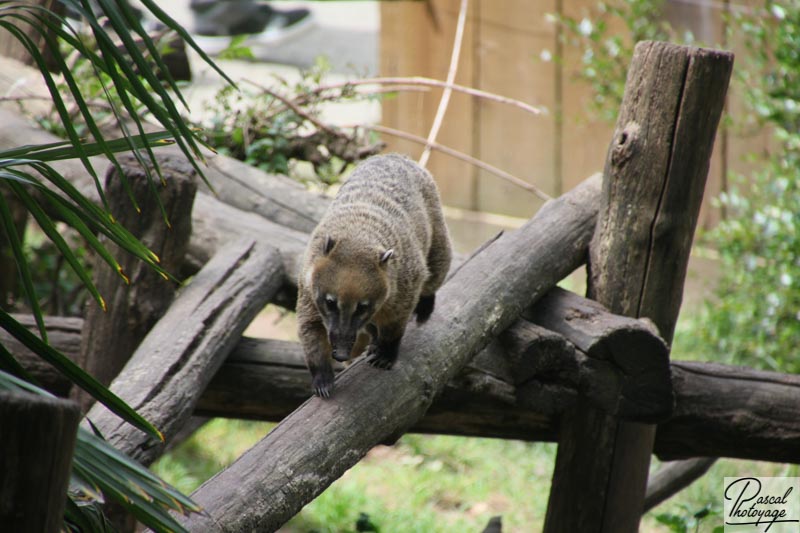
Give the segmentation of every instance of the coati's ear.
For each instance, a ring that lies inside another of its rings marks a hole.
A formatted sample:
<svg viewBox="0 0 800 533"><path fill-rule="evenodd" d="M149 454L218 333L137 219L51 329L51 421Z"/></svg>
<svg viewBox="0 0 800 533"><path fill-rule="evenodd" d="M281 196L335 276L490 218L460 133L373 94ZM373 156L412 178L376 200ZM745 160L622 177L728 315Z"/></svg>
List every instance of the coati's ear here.
<svg viewBox="0 0 800 533"><path fill-rule="evenodd" d="M394 254L394 250L392 249L388 249L382 253L380 259L380 263L381 265L385 265L388 261Z"/></svg>
<svg viewBox="0 0 800 533"><path fill-rule="evenodd" d="M325 241L323 247L323 255L327 255L331 252L334 247L336 243L336 242L332 237L328 236L326 236Z"/></svg>

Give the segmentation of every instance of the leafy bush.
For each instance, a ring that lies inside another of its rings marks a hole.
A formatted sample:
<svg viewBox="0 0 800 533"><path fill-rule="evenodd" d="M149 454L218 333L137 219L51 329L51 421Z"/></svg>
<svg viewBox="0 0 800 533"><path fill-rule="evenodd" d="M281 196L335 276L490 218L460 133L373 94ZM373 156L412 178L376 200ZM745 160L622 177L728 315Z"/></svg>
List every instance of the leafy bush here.
<svg viewBox="0 0 800 533"><path fill-rule="evenodd" d="M325 123L321 117L321 105L330 102L348 102L371 97L358 94L350 84L326 88L322 84L329 68L326 62L318 61L314 67L301 72L301 79L295 84L276 76L272 88L244 82L241 87L226 86L218 92L214 101L209 105L208 117L196 125L202 130L205 142L219 152L271 173L291 175L291 161L301 161L312 163L314 170L314 183L325 186L336 183L350 165L378 152L383 146L379 143L371 144L368 136L356 128L339 128Z"/></svg>
<svg viewBox="0 0 800 533"><path fill-rule="evenodd" d="M559 16L555 19L563 28L562 38L566 45L581 50L581 62L577 77L591 86L593 93L590 110L606 121L614 122L622 101L627 73L636 43L643 40L669 41L689 43L694 39L690 33L679 38L676 31L662 18L663 0L627 0L625 1L598 2L595 9L581 18ZM618 27L625 27L625 32L618 31Z"/></svg>
<svg viewBox="0 0 800 533"><path fill-rule="evenodd" d="M761 11L738 16L734 20L747 36L748 60L742 83L746 100L755 117L774 130L776 149L762 159L760 167L749 176L733 176L732 185L718 200L727 210L728 216L705 239L719 251L721 260L720 280L715 300L706 306L698 334L711 351L731 362L782 371L799 372L800 366L796 351L800 345L800 183L797 178L800 173L800 4L767 1Z"/></svg>

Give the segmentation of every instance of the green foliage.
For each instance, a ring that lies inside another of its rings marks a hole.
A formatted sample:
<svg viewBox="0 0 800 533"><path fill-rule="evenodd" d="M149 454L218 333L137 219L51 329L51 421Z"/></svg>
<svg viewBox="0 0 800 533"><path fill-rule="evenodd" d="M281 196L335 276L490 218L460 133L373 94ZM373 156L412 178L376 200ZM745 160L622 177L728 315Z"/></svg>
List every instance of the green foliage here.
<svg viewBox="0 0 800 533"><path fill-rule="evenodd" d="M567 16L557 16L556 21L563 27L562 38L567 46L577 49L581 52L581 64L576 76L591 86L593 94L590 110L605 121L614 122L622 100L627 73L636 43L643 40L653 40L689 43L694 39L690 34L679 36L668 23L663 20L662 13L663 0L622 0L610 2L599 2L593 11L580 19Z"/></svg>
<svg viewBox="0 0 800 533"><path fill-rule="evenodd" d="M329 68L325 61L319 60L312 68L302 71L300 80L294 83L275 76L273 87L263 87L251 83L243 88L225 87L220 90L208 110L208 117L196 125L203 131L204 141L219 152L271 173L291 175L292 161L308 162L314 166L314 183L324 186L335 184L350 165L379 151L380 144L370 144L368 137L356 128L344 129L326 124L321 115L321 105L328 102L345 102L368 98L357 93L351 85L327 88L322 85Z"/></svg>
<svg viewBox="0 0 800 533"><path fill-rule="evenodd" d="M155 438L164 440L159 431L112 392L48 344L38 291L27 252L17 234L9 205L13 195L26 209L82 285L101 307L105 305L80 257L82 252L64 238L60 224L66 224L85 240L87 246L127 281L118 263L96 236L101 235L168 277L158 264L158 258L119 224L108 210L100 180L88 158L100 154L116 164L115 154L123 151L152 157L152 147L175 142L202 175L198 162L203 159L195 133L186 125L172 98L182 99L177 84L170 78L156 47L125 0L97 0L104 22L87 0L61 0L81 15L88 29L87 37L76 30L74 21L68 21L40 5L17 3L0 6L0 28L19 42L39 69L55 110L50 122L58 123L67 142L23 146L0 151L0 228L8 237L8 247L19 269L19 283L38 325L39 336L19 324L5 309L0 309L0 326L119 416ZM104 520L98 516L96 506L85 498L100 495L119 502L156 531L181 530L168 511L198 511L189 499L168 486L94 436L82 431L78 438L73 474L87 492L68 501L65 528L78 524L84 531L104 531ZM102 204L95 205L49 164L55 161L78 158L94 181ZM15 376L30 379L13 356L0 344L0 368L13 374L0 372L1 387L8 388ZM140 0L149 11L167 27L181 35L207 61L207 56L198 49L186 32L151 0ZM69 65L61 54L52 54L59 76L49 72L42 50L72 49L80 59ZM140 118L144 109L165 130L146 134ZM103 128L102 119L113 116L123 136L113 140ZM95 113L94 97L102 99L107 111L105 115ZM87 90L81 85L92 78L98 82ZM28 388L39 395L43 391Z"/></svg>
<svg viewBox="0 0 800 533"><path fill-rule="evenodd" d="M775 150L757 160L758 168L748 176L732 176L730 189L719 197L719 203L726 208L727 217L705 239L719 251L721 263L719 286L714 300L705 307L701 326L696 333L712 352L731 362L780 371L799 372L800 368L797 351L800 346L800 183L797 178L800 164L800 5L795 2L779 2L767 1L759 11L738 14L731 20L745 32L748 53L745 72L741 77L743 94L754 116L774 132Z"/></svg>

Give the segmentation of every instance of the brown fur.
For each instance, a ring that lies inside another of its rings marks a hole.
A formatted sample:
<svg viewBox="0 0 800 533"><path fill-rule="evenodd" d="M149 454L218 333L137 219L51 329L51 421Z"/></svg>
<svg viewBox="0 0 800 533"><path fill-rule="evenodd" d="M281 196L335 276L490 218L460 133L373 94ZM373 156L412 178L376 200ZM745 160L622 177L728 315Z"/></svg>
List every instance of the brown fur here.
<svg viewBox="0 0 800 533"><path fill-rule="evenodd" d="M343 361L360 354L365 344L365 331L371 335L367 350L370 363L379 368L392 368L400 341L410 316L416 311L418 322L424 322L433 310L435 293L444 281L451 261L451 246L441 209L438 191L430 174L408 158L395 154L373 157L359 165L344 185L312 235L304 257L303 270L298 283L299 291L297 308L299 336L305 352L315 395L329 397L333 387L332 357Z"/></svg>

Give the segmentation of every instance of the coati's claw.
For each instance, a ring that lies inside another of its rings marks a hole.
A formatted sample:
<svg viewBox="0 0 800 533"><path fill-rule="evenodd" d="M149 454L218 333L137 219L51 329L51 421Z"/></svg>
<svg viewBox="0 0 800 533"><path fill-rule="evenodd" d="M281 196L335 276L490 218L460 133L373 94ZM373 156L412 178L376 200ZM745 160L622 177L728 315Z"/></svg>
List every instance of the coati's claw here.
<svg viewBox="0 0 800 533"><path fill-rule="evenodd" d="M394 360L386 357L384 357L377 353L372 352L367 355L367 362L372 366L379 369L384 370L390 370L394 364Z"/></svg>
<svg viewBox="0 0 800 533"><path fill-rule="evenodd" d="M312 386L313 394L322 398L329 398L333 390L333 377L320 374L313 377L312 382Z"/></svg>

